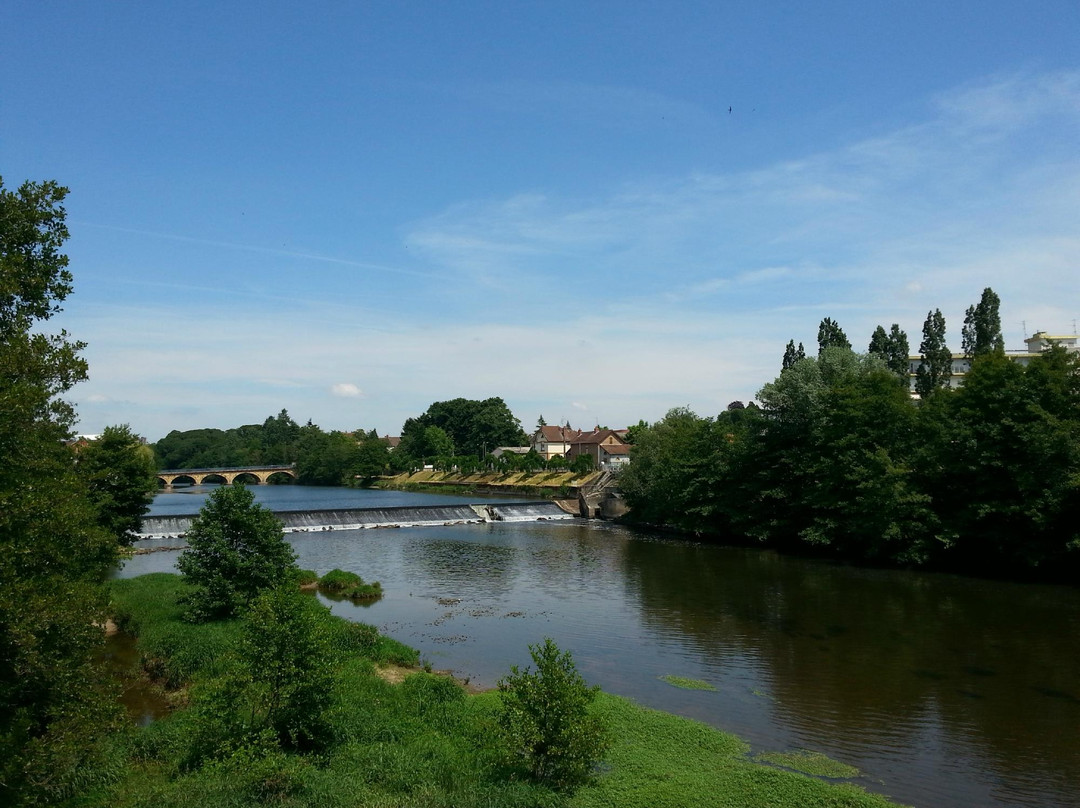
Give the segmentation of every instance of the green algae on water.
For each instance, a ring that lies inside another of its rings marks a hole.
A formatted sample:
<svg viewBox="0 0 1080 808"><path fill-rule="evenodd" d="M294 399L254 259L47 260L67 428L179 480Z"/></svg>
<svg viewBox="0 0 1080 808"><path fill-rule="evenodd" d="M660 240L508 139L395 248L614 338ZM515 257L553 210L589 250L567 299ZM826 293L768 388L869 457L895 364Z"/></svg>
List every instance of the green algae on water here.
<svg viewBox="0 0 1080 808"><path fill-rule="evenodd" d="M671 675L664 675L657 678L671 685L679 688L693 690L716 691L716 687L709 683L704 681Z"/></svg>
<svg viewBox="0 0 1080 808"><path fill-rule="evenodd" d="M840 779L847 779L857 777L860 773L857 768L832 759L822 753L809 750L796 750L788 752L767 752L755 756L754 761L780 766L812 776Z"/></svg>

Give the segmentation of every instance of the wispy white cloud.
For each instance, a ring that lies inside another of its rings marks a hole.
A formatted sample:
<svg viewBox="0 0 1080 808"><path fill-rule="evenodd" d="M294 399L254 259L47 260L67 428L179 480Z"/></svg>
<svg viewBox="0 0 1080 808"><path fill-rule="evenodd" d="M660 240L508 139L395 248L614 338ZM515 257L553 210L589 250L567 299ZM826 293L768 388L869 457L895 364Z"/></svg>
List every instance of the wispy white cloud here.
<svg viewBox="0 0 1080 808"><path fill-rule="evenodd" d="M362 396L362 392L357 385L350 383L338 383L331 386L331 392L334 396L342 398L357 398Z"/></svg>
<svg viewBox="0 0 1080 808"><path fill-rule="evenodd" d="M784 344L791 338L812 345L821 316L837 317L856 347L864 347L875 325L899 322L916 346L926 311L941 307L957 340L962 313L990 285L1000 294L1007 344L1016 347L1027 329L1069 330L1077 312L1076 269L1080 264L1080 153L1080 73L1011 76L945 93L929 104L922 121L803 158L727 175L702 173L630 182L590 199L518 191L499 199L465 201L403 228L403 239L418 248L430 275L479 283L421 308L406 285L392 307L358 316L312 302L286 319L255 306L238 311L226 307L179 311L156 305L73 314L67 322L72 333L90 338L91 382L77 389L87 429L135 419L105 399L138 402L144 431L256 421L287 407L294 416L334 428L374 427L390 433L437 398L503 396L527 425L542 412L549 420L586 412L611 426L656 419L674 405L714 414L734 399L747 400L777 372ZM343 379L363 379L361 390Z"/></svg>
<svg viewBox="0 0 1080 808"><path fill-rule="evenodd" d="M431 261L481 276L497 276L503 288L514 290L523 298L563 296L567 315L577 315L580 301L650 300L656 305L693 306L725 314L734 307L767 310L772 306L810 301L821 306L842 306L858 314L851 330L872 330L876 319L910 320L932 306L959 313L989 284L999 291L1007 308L1035 306L1043 291L1030 281L1036 276L1051 289L1068 281L1079 257L1073 240L1080 204L1080 73L1012 76L942 94L928 106L924 119L896 130L803 158L732 175L702 174L627 184L605 197L583 200L534 195L462 205L415 225ZM772 320L786 330L793 324Z"/></svg>
<svg viewBox="0 0 1080 808"><path fill-rule="evenodd" d="M93 222L73 220L72 224L99 229L150 237L156 239L182 242L206 247L210 247L289 258L302 259L306 261L339 265L382 273L390 273L423 278L433 278L442 277L437 274L414 269L309 252L275 248L258 245L236 243L179 234L145 230Z"/></svg>

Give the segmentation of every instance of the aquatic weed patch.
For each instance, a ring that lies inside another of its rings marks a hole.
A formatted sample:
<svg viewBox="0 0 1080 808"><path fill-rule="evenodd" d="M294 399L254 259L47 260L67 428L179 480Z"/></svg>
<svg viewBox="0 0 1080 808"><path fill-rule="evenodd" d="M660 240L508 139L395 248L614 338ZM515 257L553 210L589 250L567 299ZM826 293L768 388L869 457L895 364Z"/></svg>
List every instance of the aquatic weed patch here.
<svg viewBox="0 0 1080 808"><path fill-rule="evenodd" d="M810 750L795 750L788 752L770 752L757 755L754 759L759 762L779 766L813 776L840 779L849 779L859 776L860 772L857 768L832 759L822 753Z"/></svg>
<svg viewBox="0 0 1080 808"><path fill-rule="evenodd" d="M594 705L599 716L609 724L613 741L597 782L580 790L568 803L573 808L743 808L884 808L896 805L880 795L872 794L855 785L830 783L797 772L760 764L748 758L748 745L739 738L696 721L639 706L629 700L601 693Z"/></svg>
<svg viewBox="0 0 1080 808"><path fill-rule="evenodd" d="M713 691L717 691L716 687L706 681L671 675L664 675L657 678L668 684L678 688L690 690Z"/></svg>

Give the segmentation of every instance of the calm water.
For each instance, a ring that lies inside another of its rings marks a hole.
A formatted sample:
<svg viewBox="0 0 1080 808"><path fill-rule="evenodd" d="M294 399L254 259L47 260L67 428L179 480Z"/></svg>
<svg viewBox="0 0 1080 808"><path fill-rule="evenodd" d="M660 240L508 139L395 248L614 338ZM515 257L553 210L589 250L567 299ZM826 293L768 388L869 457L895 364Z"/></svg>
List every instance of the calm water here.
<svg viewBox="0 0 1080 808"><path fill-rule="evenodd" d="M514 664L529 664L527 646L549 636L571 653L587 680L648 705L699 719L745 737L757 751L797 748L816 749L861 769L860 785L922 808L953 806L1080 806L1080 653L1080 591L1059 587L1006 584L939 575L857 569L787 558L769 552L674 541L603 523L570 521L291 534L300 565L323 573L337 566L382 582L386 596L374 605L329 604L342 616L368 622L417 649L434 665L490 687ZM263 501L277 508L436 504L461 498L290 487L253 487ZM128 561L122 576L172 568L176 553L156 553ZM202 493L160 494L154 513L196 511ZM658 679L668 674L706 680L717 692L679 690Z"/></svg>

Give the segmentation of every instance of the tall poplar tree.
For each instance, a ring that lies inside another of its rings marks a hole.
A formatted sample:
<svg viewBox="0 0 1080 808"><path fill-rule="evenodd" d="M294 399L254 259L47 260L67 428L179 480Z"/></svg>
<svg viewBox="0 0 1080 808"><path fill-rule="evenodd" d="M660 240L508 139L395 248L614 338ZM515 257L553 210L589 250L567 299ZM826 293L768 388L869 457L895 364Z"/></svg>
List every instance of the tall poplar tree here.
<svg viewBox="0 0 1080 808"><path fill-rule="evenodd" d="M873 334L868 349L868 353L879 356L893 372L900 376L906 381L908 372L909 346L906 333L894 322L888 334L882 326L878 325Z"/></svg>
<svg viewBox="0 0 1080 808"><path fill-rule="evenodd" d="M827 347L842 347L850 350L852 346L846 335L837 322L827 317L820 322L818 331L819 359Z"/></svg>
<svg viewBox="0 0 1080 808"><path fill-rule="evenodd" d="M969 307L966 312L962 333L962 351L969 360L985 354L1004 351L1004 343L1002 335L999 310L1000 306L999 296L988 286L983 291L980 301L977 305Z"/></svg>
<svg viewBox="0 0 1080 808"><path fill-rule="evenodd" d="M928 313L923 328L923 339L920 345L922 360L916 372L915 390L925 400L937 390L948 385L951 377L952 355L946 343L946 323L939 308Z"/></svg>
<svg viewBox="0 0 1080 808"><path fill-rule="evenodd" d="M790 340L786 347L782 362L782 371L790 368L797 362L805 358L805 349L801 341L796 349L794 340Z"/></svg>

